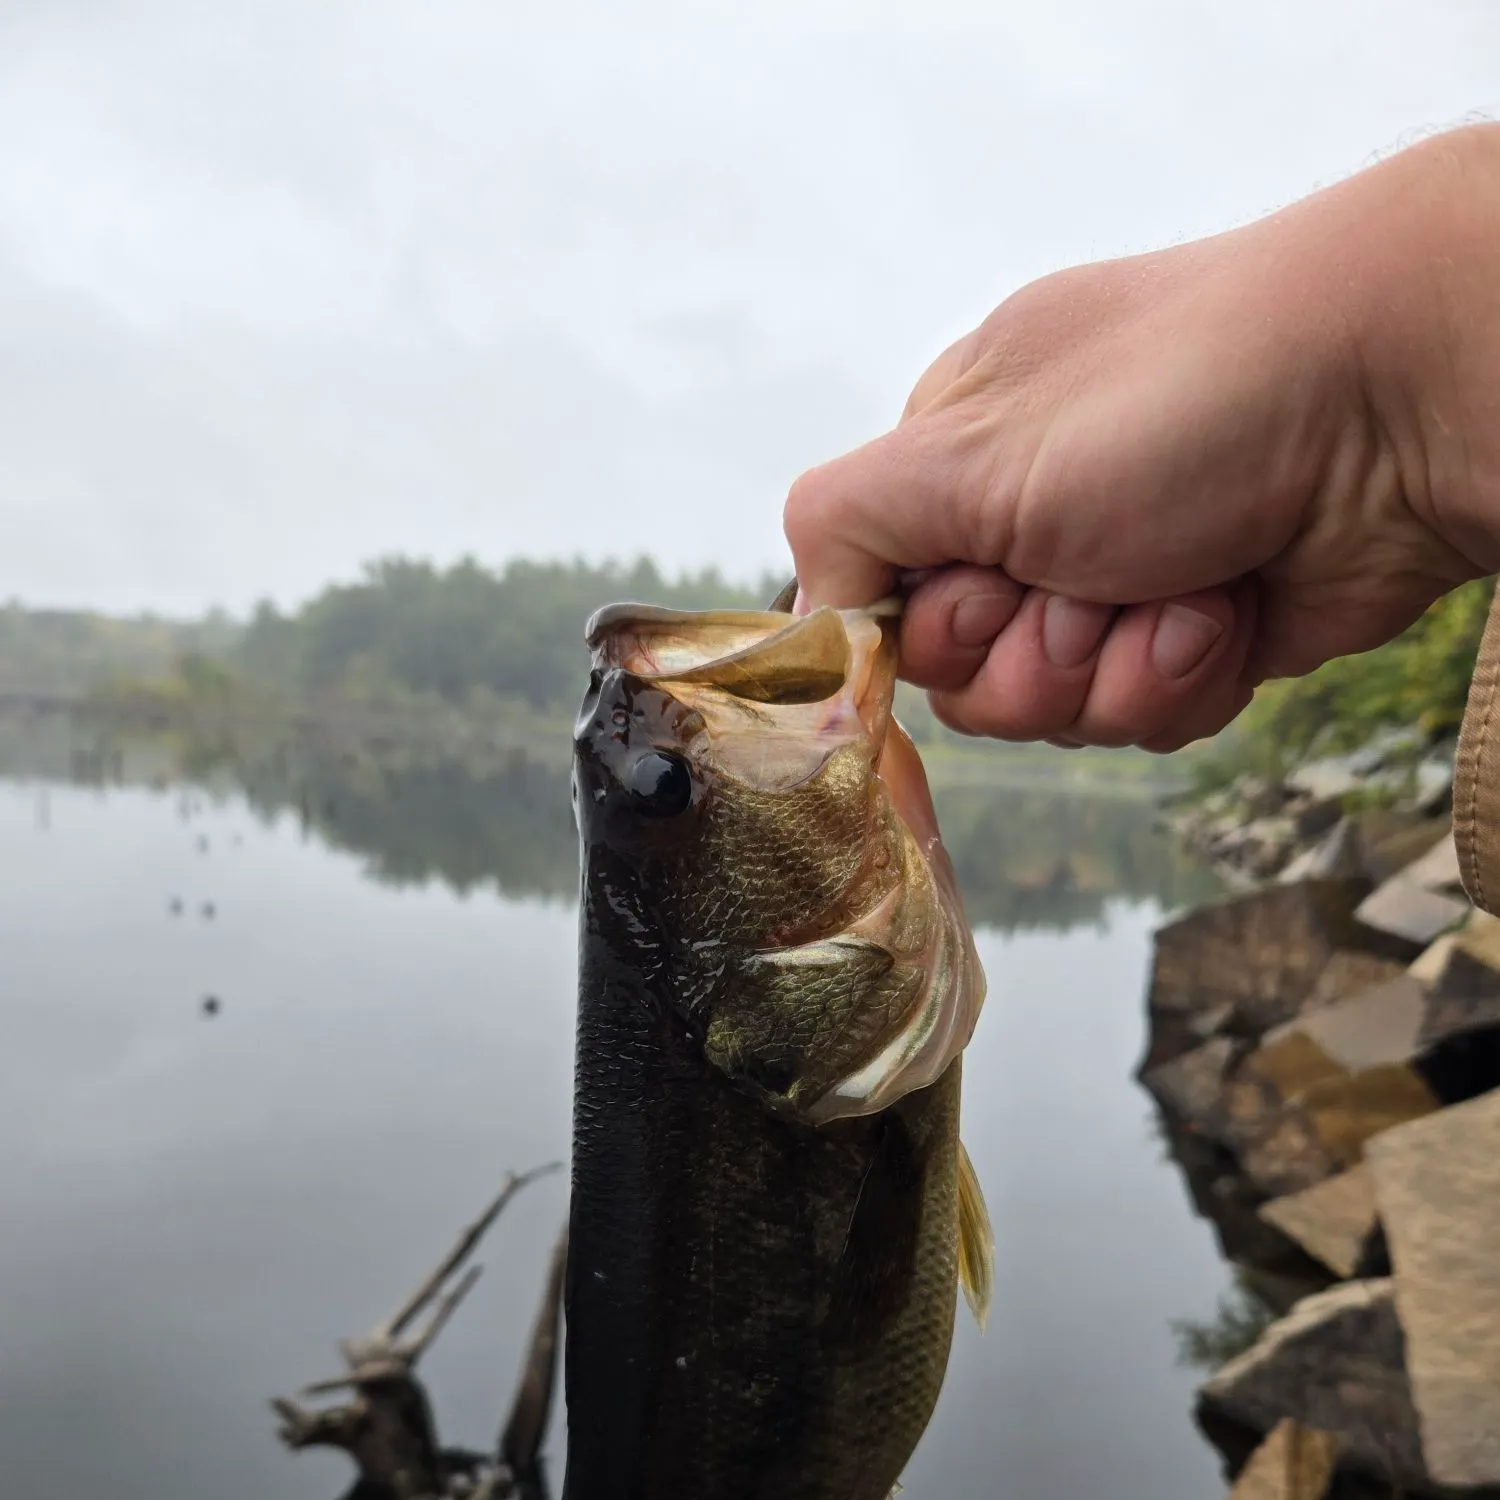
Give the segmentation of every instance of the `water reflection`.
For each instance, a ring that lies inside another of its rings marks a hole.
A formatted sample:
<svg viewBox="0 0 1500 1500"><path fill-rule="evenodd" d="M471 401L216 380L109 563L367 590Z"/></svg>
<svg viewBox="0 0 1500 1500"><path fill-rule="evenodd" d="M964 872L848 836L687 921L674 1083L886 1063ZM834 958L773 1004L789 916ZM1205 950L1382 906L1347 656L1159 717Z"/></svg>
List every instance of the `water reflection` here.
<svg viewBox="0 0 1500 1500"><path fill-rule="evenodd" d="M0 727L0 989L7 1029L0 1067L0 1434L9 1493L47 1500L105 1493L228 1500L332 1500L349 1492L349 1458L323 1449L288 1457L266 1404L417 1280L506 1169L564 1157L568 1149L576 949L573 834L561 768L503 756L461 767L337 747L219 746L125 739L56 719ZM1145 1125L1146 1101L1129 1077L1143 1045L1140 990L1159 904L1193 899L1193 881L1152 836L1147 805L971 789L944 796L943 815L976 917L992 995L966 1066L965 1133L1000 1236L996 1308L986 1335L961 1318L943 1398L906 1477L911 1500L1002 1493L1015 1500L1113 1493L1186 1498L1216 1492L1217 1459L1191 1426L1193 1374L1176 1365L1170 1320L1213 1304L1228 1278ZM421 1366L444 1443L492 1452L566 1204L562 1179L543 1180L504 1216L482 1252L489 1269ZM546 1455L561 1474L561 1422L555 1419Z"/></svg>
<svg viewBox="0 0 1500 1500"><path fill-rule="evenodd" d="M577 878L577 848L565 765L510 749L464 760L366 744L328 745L305 739L134 737L107 723L37 719L28 730L0 724L0 774L53 776L99 785L185 780L215 791L238 790L267 822L292 810L308 835L367 857L370 877L395 886L438 880L461 894L488 886L506 895L574 898ZM938 816L974 922L1003 932L1054 931L1102 924L1110 900L1152 901L1166 908L1188 905L1211 893L1211 878L1156 833L1153 804L1145 797L1082 795L1077 790L938 785Z"/></svg>

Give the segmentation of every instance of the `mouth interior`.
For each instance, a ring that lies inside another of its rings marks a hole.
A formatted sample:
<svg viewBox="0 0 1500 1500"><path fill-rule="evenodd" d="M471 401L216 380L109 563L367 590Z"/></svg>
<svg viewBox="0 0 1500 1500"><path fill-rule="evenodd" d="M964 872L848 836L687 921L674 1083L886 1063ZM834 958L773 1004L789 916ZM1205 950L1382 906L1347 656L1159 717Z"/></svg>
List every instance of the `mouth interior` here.
<svg viewBox="0 0 1500 1500"><path fill-rule="evenodd" d="M841 693L848 680L853 658L849 638L838 612L826 608L790 621L784 613L692 614L618 608L601 612L591 625L590 640L600 664L618 666L646 680L714 687L744 700L773 706L820 703Z"/></svg>

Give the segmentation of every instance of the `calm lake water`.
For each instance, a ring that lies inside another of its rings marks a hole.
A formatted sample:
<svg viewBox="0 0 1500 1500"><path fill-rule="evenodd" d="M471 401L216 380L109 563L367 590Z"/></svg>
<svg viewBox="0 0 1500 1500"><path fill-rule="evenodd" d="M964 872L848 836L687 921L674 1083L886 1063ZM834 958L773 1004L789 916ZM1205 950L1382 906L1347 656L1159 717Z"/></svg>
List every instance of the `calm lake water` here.
<svg viewBox="0 0 1500 1500"><path fill-rule="evenodd" d="M29 1500L337 1500L351 1478L343 1455L283 1452L266 1400L339 1370L334 1340L365 1331L398 1303L491 1196L507 1170L567 1156L574 991L574 848L563 774L515 759L484 771L329 755L148 749L96 755L91 739L52 721L0 739L0 1446L6 1494ZM1200 889L1150 832L1147 806L1027 792L961 791L939 803L979 930L991 995L966 1070L965 1134L988 1196L999 1242L997 1308L982 1338L962 1314L944 1398L906 1478L910 1500L1122 1496L1201 1500L1223 1493L1216 1459L1191 1426L1192 1372L1177 1366L1171 1319L1208 1316L1230 1280L1150 1129L1148 1100L1129 1077L1143 1045L1142 989L1153 925ZM526 1189L479 1252L487 1273L422 1364L446 1443L489 1445L507 1402L566 1194L561 1175Z"/></svg>

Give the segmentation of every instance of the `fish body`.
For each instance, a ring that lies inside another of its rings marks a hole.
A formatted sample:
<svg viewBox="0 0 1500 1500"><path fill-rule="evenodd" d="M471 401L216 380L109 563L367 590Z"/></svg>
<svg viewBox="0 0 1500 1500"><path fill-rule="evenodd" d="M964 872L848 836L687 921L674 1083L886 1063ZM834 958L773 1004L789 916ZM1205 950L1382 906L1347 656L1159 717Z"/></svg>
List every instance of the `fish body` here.
<svg viewBox="0 0 1500 1500"><path fill-rule="evenodd" d="M872 612L686 615L619 605L591 621L594 676L576 727L574 796L583 854L566 1362L569 1425L566 1500L886 1500L928 1422L946 1371L961 1264L975 1301L988 1297L988 1223L958 1138L961 1059L983 996L983 982L914 749L890 717L895 647L892 623Z"/></svg>

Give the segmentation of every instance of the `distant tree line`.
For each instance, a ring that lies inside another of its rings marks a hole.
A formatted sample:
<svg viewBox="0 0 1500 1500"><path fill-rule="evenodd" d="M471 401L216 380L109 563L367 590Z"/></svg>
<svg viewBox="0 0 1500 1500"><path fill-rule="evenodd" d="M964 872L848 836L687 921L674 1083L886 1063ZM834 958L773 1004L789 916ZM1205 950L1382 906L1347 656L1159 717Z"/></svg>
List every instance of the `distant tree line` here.
<svg viewBox="0 0 1500 1500"><path fill-rule="evenodd" d="M294 700L300 704L355 703L406 712L436 710L461 714L480 724L534 724L540 715L554 729L570 718L585 679L584 621L601 604L630 599L687 609L764 607L785 580L768 576L751 588L731 582L713 568L669 578L648 558L626 565L515 560L494 571L469 558L447 567L400 557L373 562L356 581L331 586L290 614L263 602L244 625L217 614L196 623L113 619L96 614L0 609L0 691L147 690L173 702L194 704ZM1333 662L1305 679L1267 684L1234 730L1206 755L1195 752L1195 768L1210 782L1250 765L1272 773L1312 754L1356 746L1382 727L1417 725L1434 737L1453 732L1460 718L1493 583L1482 579L1443 598L1398 639L1378 650ZM921 694L903 689L897 705L903 721L924 746L958 741L935 720ZM1107 756L1112 767L1131 760Z"/></svg>
<svg viewBox="0 0 1500 1500"><path fill-rule="evenodd" d="M765 607L781 584L770 577L755 589L734 586L712 568L670 580L647 558L628 566L513 561L496 573L469 558L448 568L396 557L371 564L358 582L328 588L294 614L284 616L267 603L257 609L229 662L251 679L306 697L332 695L359 698L418 694L463 707L478 699L518 700L537 710L576 702L588 666L581 635L592 611L611 601L636 600L685 609Z"/></svg>

